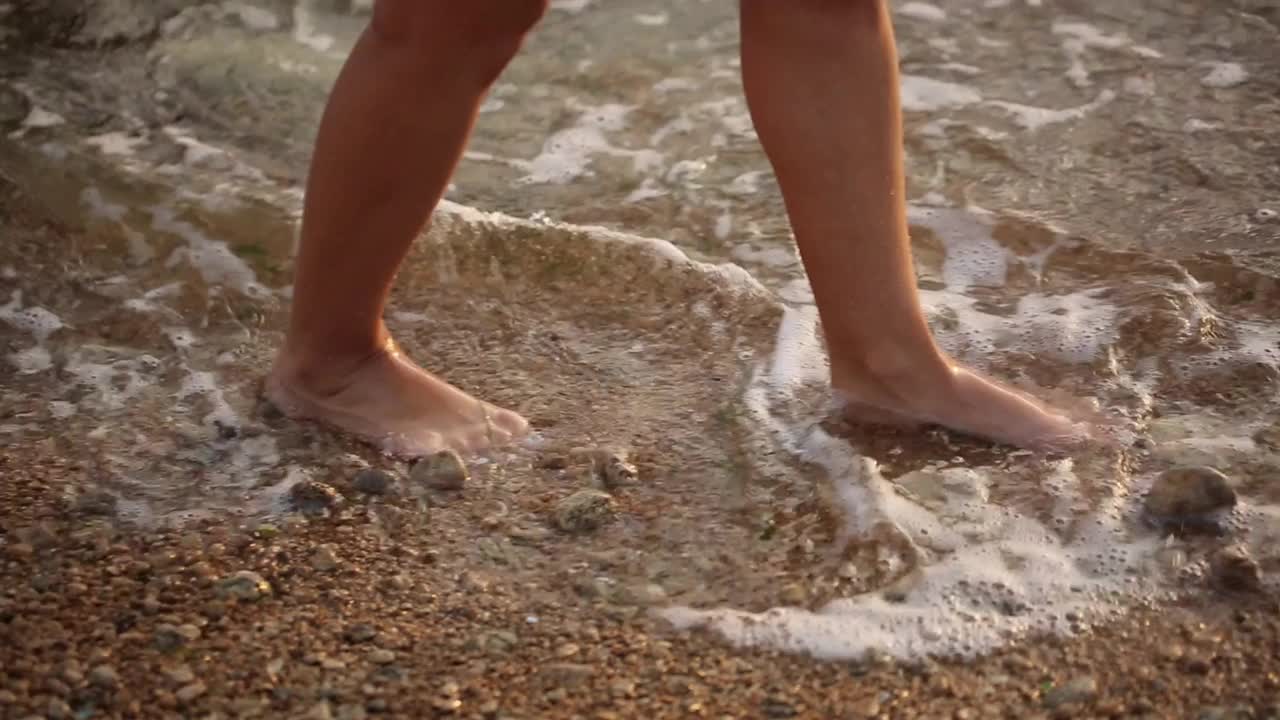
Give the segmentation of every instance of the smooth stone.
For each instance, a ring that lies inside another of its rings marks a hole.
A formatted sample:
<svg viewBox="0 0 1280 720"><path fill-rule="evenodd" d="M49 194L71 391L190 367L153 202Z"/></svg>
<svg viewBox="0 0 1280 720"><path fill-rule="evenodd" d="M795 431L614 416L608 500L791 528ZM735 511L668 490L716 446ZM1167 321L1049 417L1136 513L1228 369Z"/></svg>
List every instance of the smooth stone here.
<svg viewBox="0 0 1280 720"><path fill-rule="evenodd" d="M554 512L555 525L562 531L568 533L582 533L597 529L612 519L616 511L616 503L612 496L599 490L587 489L576 492L557 503Z"/></svg>
<svg viewBox="0 0 1280 720"><path fill-rule="evenodd" d="M415 463L410 471L410 481L437 490L461 490L471 478L465 464L457 453L451 450L446 450L428 456Z"/></svg>

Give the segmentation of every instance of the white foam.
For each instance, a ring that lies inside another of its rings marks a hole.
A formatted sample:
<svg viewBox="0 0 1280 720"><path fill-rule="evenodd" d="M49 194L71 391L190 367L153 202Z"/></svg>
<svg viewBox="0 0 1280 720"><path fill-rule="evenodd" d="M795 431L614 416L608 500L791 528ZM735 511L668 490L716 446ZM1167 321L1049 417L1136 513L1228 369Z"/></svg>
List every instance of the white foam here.
<svg viewBox="0 0 1280 720"><path fill-rule="evenodd" d="M581 12L592 4L593 0L551 0L550 6L550 10L564 12L570 14L576 14Z"/></svg>
<svg viewBox="0 0 1280 720"><path fill-rule="evenodd" d="M1201 78L1202 85L1212 88L1224 89L1239 86L1248 80L1249 75L1246 69L1238 63L1232 62L1207 63L1211 68L1209 72Z"/></svg>
<svg viewBox="0 0 1280 720"><path fill-rule="evenodd" d="M979 103L983 99L977 90L969 86L939 80L923 76L904 74L901 77L901 105L904 110L915 111L932 111L941 109L962 107Z"/></svg>
<svg viewBox="0 0 1280 720"><path fill-rule="evenodd" d="M923 2L916 2L914 1L905 3L895 8L896 12L902 16L932 22L944 22L947 16L945 11L941 8L935 5Z"/></svg>
<svg viewBox="0 0 1280 720"><path fill-rule="evenodd" d="M786 450L824 469L847 521L839 542L864 535L887 523L899 529L918 552L920 580L896 603L877 593L835 600L813 612L785 606L756 614L725 607L705 610L674 606L660 613L679 627L709 627L737 644L769 646L831 659L857 659L874 650L908 661L930 656L974 656L1037 632L1070 632L1068 617L1087 621L1112 614L1128 600L1160 595L1160 576L1151 568L1162 543L1154 533L1130 532L1123 493L1085 503L1072 460L1053 462L1044 483L1055 500L1054 518L1072 524L1071 533L1061 533L1018 508L991 503L989 486L999 471L991 468L957 468L919 471L890 483L872 460L858 456L847 442L829 436L807 411L794 412L794 399L806 386L825 382L825 362L819 350L815 310L789 310L782 320L772 360L759 366L746 398L752 416L771 431ZM881 558L886 568L893 568L891 555ZM914 489L910 495L897 490L903 484Z"/></svg>
<svg viewBox="0 0 1280 720"><path fill-rule="evenodd" d="M52 357L46 346L46 342L50 335L65 327L60 318L45 308L37 306L23 307L21 290L14 290L11 294L9 302L0 307L0 320L17 330L29 334L36 343L32 346L16 350L7 356L10 363L21 374L33 374L45 371L52 367Z"/></svg>
<svg viewBox="0 0 1280 720"><path fill-rule="evenodd" d="M64 124L65 120L61 115L33 105L24 119L21 124L23 128L48 128Z"/></svg>
<svg viewBox="0 0 1280 720"><path fill-rule="evenodd" d="M271 296L271 291L257 281L255 273L245 261L230 250L226 243L212 239L192 224L178 218L172 209L164 206L155 206L150 209L153 226L157 230L174 234L186 243L185 247L178 248L168 260L170 267L184 261L194 268L206 282L212 285L224 285L251 297L262 298Z"/></svg>
<svg viewBox="0 0 1280 720"><path fill-rule="evenodd" d="M637 172L650 171L662 165L662 155L650 149L630 150L616 147L607 140L606 133L619 131L625 127L625 116L635 108L627 105L607 104L599 106L582 108L577 124L552 134L545 142L539 155L530 161L517 161L517 165L526 169L526 175L518 180L523 184L563 183L592 174L590 166L595 156L604 155L631 158Z"/></svg>
<svg viewBox="0 0 1280 720"><path fill-rule="evenodd" d="M1027 130L1037 130L1048 125L1079 119L1114 100L1116 95L1111 89L1104 90L1091 102L1077 107L1058 109L1043 108L1002 101L988 101L989 104L1012 114L1016 123Z"/></svg>
<svg viewBox="0 0 1280 720"><path fill-rule="evenodd" d="M321 53L326 53L335 45L335 39L331 36L317 31L314 18L313 0L301 0L294 5L293 40L311 49Z"/></svg>
<svg viewBox="0 0 1280 720"><path fill-rule="evenodd" d="M665 12L657 12L653 13L638 13L633 16L634 21L640 25L653 27L666 25L669 20L669 15Z"/></svg>

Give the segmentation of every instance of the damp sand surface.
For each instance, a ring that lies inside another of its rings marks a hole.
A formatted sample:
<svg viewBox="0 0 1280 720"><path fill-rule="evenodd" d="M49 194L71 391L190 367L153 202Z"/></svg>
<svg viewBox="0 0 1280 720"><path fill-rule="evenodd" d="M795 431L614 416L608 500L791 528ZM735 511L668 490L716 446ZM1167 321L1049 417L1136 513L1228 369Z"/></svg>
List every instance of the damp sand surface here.
<svg viewBox="0 0 1280 720"><path fill-rule="evenodd" d="M1270 21L1245 5L1213 20L1206 39L1235 38L1230 62L1120 32L1117 18L1070 19L1027 7L994 27L979 7L903 6L904 94L911 137L913 244L931 324L950 353L1051 397L1091 398L1124 422L1125 446L1045 458L946 435L855 426L831 419L821 341L768 174L732 92L732 36L718 11L698 10L668 31L670 57L650 47L634 71L654 83L599 82L615 49L592 48L575 87L546 73L566 60L537 45L496 91L451 197L506 215L447 203L405 266L388 320L407 350L465 389L526 413L537 432L529 444L470 459L462 489L433 488L421 471L313 426L287 421L258 400L257 385L281 334L305 137L270 129L310 125L358 17L326 15L309 4L266 18L234 3L193 8L100 52L73 37L29 52L6 83L0 317L4 343L5 563L6 712L63 715L95 708L121 716L205 713L357 717L376 712L494 716L1032 716L1037 713L1177 717L1243 704L1264 718L1277 689L1273 667L1277 508L1275 219L1261 123L1275 110L1253 49ZM1210 119L1168 130L1154 150L1200 170L1159 175L1172 189L1151 190L1152 172L1110 166L1134 129L1108 111L1143 102L1145 123L1173 122L1150 85L1190 62L1206 74L1174 89ZM951 59L960 41L929 41L939 11L986 28L987 47L1014 39L1053 51L1002 85ZM1208 465L1225 472L1234 503L1222 512L1152 523L1143 498L1169 468ZM671 15L561 2L548 22L547 37L626 22L661 34ZM1173 198L1223 222L1138 235L1135 224ZM1117 183L1139 212L1119 218L1091 182ZM100 95L59 91L92 56ZM1057 192L1015 194L1044 183L1046 148L1060 148ZM695 57L719 70L685 81L671 58ZM691 89L710 99L686 113L661 98ZM1179 27L1180 9L1153 4L1151 28ZM574 110L574 117L539 117L547 103Z"/></svg>

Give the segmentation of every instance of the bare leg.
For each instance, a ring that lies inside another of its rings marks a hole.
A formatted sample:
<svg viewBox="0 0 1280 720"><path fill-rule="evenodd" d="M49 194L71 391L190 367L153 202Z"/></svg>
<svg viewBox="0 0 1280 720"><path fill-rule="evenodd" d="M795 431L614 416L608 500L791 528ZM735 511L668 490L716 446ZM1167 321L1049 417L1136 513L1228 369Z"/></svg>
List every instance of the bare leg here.
<svg viewBox="0 0 1280 720"><path fill-rule="evenodd" d="M851 411L874 409L1012 444L1034 446L1075 439L1082 429L1063 416L953 364L935 345L919 302L907 234L897 60L889 12L884 0L742 0L742 67L748 103L759 136L776 173L818 307L830 355L833 387L849 401Z"/></svg>
<svg viewBox="0 0 1280 720"><path fill-rule="evenodd" d="M416 366L400 352L381 319L392 280L409 247L438 202L468 139L481 98L546 8L544 0L378 0L371 24L358 42L339 77L322 120L308 183L288 335L266 384L267 397L293 416L310 418L372 441L397 454L416 455L444 449L473 450L522 435L528 426L520 415L482 403Z"/></svg>

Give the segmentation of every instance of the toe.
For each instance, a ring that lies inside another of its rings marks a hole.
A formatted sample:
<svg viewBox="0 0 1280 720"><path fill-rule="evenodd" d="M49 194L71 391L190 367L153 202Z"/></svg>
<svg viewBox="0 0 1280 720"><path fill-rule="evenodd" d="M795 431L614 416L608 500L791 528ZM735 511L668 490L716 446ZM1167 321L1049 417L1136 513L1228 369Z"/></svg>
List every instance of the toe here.
<svg viewBox="0 0 1280 720"><path fill-rule="evenodd" d="M501 409L496 409L492 416L492 421L494 425L507 435L507 439L509 439L521 437L528 433L529 428L528 423L522 416L512 411Z"/></svg>

